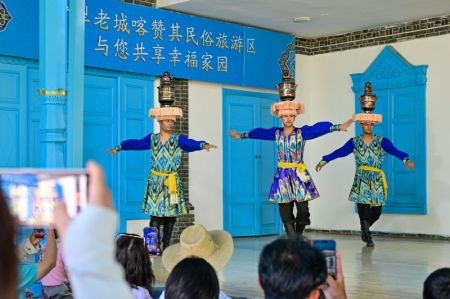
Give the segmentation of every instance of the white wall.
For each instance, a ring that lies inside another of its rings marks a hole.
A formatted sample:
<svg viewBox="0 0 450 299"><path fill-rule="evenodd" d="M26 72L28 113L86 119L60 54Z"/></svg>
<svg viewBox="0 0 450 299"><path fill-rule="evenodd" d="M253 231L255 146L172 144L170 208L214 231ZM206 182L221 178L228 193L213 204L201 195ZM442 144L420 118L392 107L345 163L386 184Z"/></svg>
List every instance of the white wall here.
<svg viewBox="0 0 450 299"><path fill-rule="evenodd" d="M428 215L394 215L383 214L381 220L374 225L373 229L378 231L433 234L450 236L450 219L447 215L450 211L450 181L447 176L450 165L450 138L442 138L449 133L443 131L447 126L446 116L450 107L447 94L450 75L450 34L423 39L414 40L393 44L394 48L413 65L428 64L428 72L426 116L427 136L427 191ZM309 57L297 55L297 71L310 77L306 88L299 87L300 97L304 94L313 97L307 103L307 113L312 115L314 121L327 120L334 122L341 122L350 117L354 111L354 96L351 89L352 83L349 74L364 72L385 46L377 46L325 54ZM353 206L347 199L354 173L354 159L352 155L342 159L336 160L324 167L321 173L314 172L313 176L322 197L311 204L312 216L312 228L325 229L359 229L359 222ZM308 142L305 159L311 170L322 156L343 145L354 133L354 127L347 133L338 133ZM299 83L305 85L301 75Z"/></svg>

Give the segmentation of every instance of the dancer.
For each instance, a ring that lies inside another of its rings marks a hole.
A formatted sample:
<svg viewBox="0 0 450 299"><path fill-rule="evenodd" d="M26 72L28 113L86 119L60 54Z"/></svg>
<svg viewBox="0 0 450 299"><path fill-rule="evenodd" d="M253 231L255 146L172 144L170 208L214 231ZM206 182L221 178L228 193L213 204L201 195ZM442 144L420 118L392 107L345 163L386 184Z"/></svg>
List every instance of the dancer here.
<svg viewBox="0 0 450 299"><path fill-rule="evenodd" d="M150 109L150 116L157 119L160 125L160 133L156 134L149 134L141 139L131 139L122 141L120 145L108 150L108 153L112 155L124 150L151 150L151 170L149 175L142 207L143 212L151 216L150 223L150 227L155 227L157 230L157 254L160 255L164 249L169 246L177 215L188 214L182 188L182 183L178 171L182 161L182 152L191 152L205 149L208 151L213 148L217 147L204 141L198 141L190 139L183 135L173 134L173 130L176 119L182 117L182 112L181 108L167 106L173 103L174 90L172 89L170 75L166 72L161 79L160 102L163 107ZM171 99L167 99L165 94L161 95L161 91L166 89L171 91ZM162 249L161 251L161 240L160 227L163 224Z"/></svg>
<svg viewBox="0 0 450 299"><path fill-rule="evenodd" d="M256 128L247 133L239 133L230 129L229 134L235 139L246 139L244 138L267 140L272 140L276 141L278 165L269 195L269 201L278 203L280 215L288 237L294 237L303 233L305 226L310 224L310 217L308 205L308 201L320 196L303 160L305 141L316 138L331 132L340 131L346 131L353 121L351 119L340 125L334 125L330 122L319 122L312 126L305 126L298 128L294 126L294 120L299 114L303 113L304 107L302 103L292 101L295 97L295 83L290 81L289 75L283 75L283 83L279 84L281 102L275 103L272 107L272 114L278 116L283 124L283 128L275 127L268 129ZM293 217L294 202L297 210L297 216Z"/></svg>
<svg viewBox="0 0 450 299"><path fill-rule="evenodd" d="M414 163L409 158L408 154L397 149L388 138L373 134L374 124L381 122L381 115L373 114L370 112L355 115L355 121L359 121L363 132L361 136L354 137L347 141L344 146L327 155L323 156L321 161L316 166L316 171L320 171L326 164L337 158L341 158L353 153L355 158L357 169L355 173L354 181L349 196L349 200L357 203L362 235L362 240L366 243L368 247L373 247L374 243L369 228L380 218L382 211L382 206L386 203L387 197L387 184L384 172L381 168L384 157L386 152L402 160L406 167L410 169L414 169ZM368 95L375 98L371 91L370 82L366 87L365 95L363 97ZM374 109L374 103L372 109Z"/></svg>

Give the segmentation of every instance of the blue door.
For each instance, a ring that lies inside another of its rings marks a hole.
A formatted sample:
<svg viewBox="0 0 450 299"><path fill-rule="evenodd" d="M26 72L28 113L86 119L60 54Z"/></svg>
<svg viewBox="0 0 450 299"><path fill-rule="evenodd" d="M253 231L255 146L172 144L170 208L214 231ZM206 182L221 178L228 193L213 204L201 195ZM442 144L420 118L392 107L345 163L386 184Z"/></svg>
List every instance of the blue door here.
<svg viewBox="0 0 450 299"><path fill-rule="evenodd" d="M27 128L26 123L27 115L26 102L27 98L26 94L27 90L26 68L25 66L6 64L0 64L0 140L2 140L0 147L0 167L23 167L27 166L26 148L27 140Z"/></svg>
<svg viewBox="0 0 450 299"><path fill-rule="evenodd" d="M360 112L358 96L362 94L365 82L372 82L374 94L378 96L374 113L383 114L383 123L375 126L374 133L390 139L397 148L408 153L410 157L415 163L414 172L408 169L396 158L387 154L383 166L388 182L388 200L382 212L402 214L427 214L426 183L426 135L425 116L426 74L427 66L413 66L407 61L391 46L387 46L383 50L364 73L351 75L354 85L356 113ZM361 134L361 128L357 126L356 134Z"/></svg>
<svg viewBox="0 0 450 299"><path fill-rule="evenodd" d="M277 234L279 230L279 219L277 205L268 202L268 193L275 171L275 142L252 140L232 140L227 133L231 129L241 132L247 132L256 127L262 127L269 128L277 125L277 120L270 115L270 105L277 100L277 95L227 90L223 91L223 117L224 171L224 229L228 231L234 236L253 236L267 234Z"/></svg>
<svg viewBox="0 0 450 299"><path fill-rule="evenodd" d="M132 219L145 219L149 217L140 212L149 168L149 151L137 151L123 152L113 157L106 153L107 149L116 146L123 140L132 138L139 139L152 131L152 123L147 116L153 96L153 80L139 79L120 77L107 77L92 75L86 75L85 81L84 128L84 148L83 157L84 161L93 159L99 162L104 168L107 182L112 192L115 206L120 216L120 231L126 231L126 221Z"/></svg>

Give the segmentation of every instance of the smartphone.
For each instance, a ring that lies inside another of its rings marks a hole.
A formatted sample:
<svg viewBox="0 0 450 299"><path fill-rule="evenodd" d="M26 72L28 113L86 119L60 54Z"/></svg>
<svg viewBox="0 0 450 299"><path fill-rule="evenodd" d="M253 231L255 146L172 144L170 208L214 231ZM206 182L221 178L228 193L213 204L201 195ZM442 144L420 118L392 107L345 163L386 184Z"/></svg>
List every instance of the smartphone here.
<svg viewBox="0 0 450 299"><path fill-rule="evenodd" d="M57 202L61 201L65 201L67 208L68 216L73 217L81 211L87 204L88 176L85 170L73 169L60 169L56 170L46 169L0 169L0 184L3 193L6 197L12 215L18 219L19 223L26 226L41 227L52 227L54 224L54 209Z"/></svg>
<svg viewBox="0 0 450 299"><path fill-rule="evenodd" d="M324 255L326 262L327 266L328 274L336 278L336 244L335 240L313 240L312 244L314 248L318 250Z"/></svg>
<svg viewBox="0 0 450 299"><path fill-rule="evenodd" d="M143 231L144 237L144 241L147 248L149 254L152 255L156 255L157 253L157 228L151 227L145 227Z"/></svg>
<svg viewBox="0 0 450 299"><path fill-rule="evenodd" d="M35 238L40 239L41 239L45 238L46 234L44 229L39 228L35 228L37 229L34 229L33 233Z"/></svg>

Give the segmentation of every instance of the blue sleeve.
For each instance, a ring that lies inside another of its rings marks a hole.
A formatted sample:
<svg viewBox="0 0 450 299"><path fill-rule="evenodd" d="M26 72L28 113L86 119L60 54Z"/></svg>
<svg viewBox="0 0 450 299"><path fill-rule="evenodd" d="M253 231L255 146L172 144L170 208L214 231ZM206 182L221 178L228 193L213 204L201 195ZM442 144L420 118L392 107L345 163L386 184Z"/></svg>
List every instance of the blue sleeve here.
<svg viewBox="0 0 450 299"><path fill-rule="evenodd" d="M247 134L250 139L270 140L275 140L276 132L278 130L282 130L282 128L273 127L270 129L256 128L252 130Z"/></svg>
<svg viewBox="0 0 450 299"><path fill-rule="evenodd" d="M330 122L319 122L311 126L306 125L302 127L301 128L302 136L304 140L308 140L313 139L319 137L336 130L335 128L337 128Z"/></svg>
<svg viewBox="0 0 450 299"><path fill-rule="evenodd" d="M190 139L183 135L179 135L178 138L178 144L181 149L186 152L191 152L200 150L204 149L204 147L206 143L205 141L198 141L191 139Z"/></svg>
<svg viewBox="0 0 450 299"><path fill-rule="evenodd" d="M146 150L150 149L151 138L151 134L148 134L148 135L141 139L129 139L121 142L121 150Z"/></svg>
<svg viewBox="0 0 450 299"><path fill-rule="evenodd" d="M329 154L322 157L322 160L327 162L327 163L335 159L347 156L348 155L353 152L354 148L354 145L353 138L352 138L346 142L342 147L336 150Z"/></svg>
<svg viewBox="0 0 450 299"><path fill-rule="evenodd" d="M23 292L34 284L38 273L38 264L34 263L32 264L19 264L19 275L18 288L19 292Z"/></svg>
<svg viewBox="0 0 450 299"><path fill-rule="evenodd" d="M409 158L409 156L408 154L397 149L393 144L388 138L383 137L381 144L382 148L388 153L396 157L401 160L404 160Z"/></svg>

